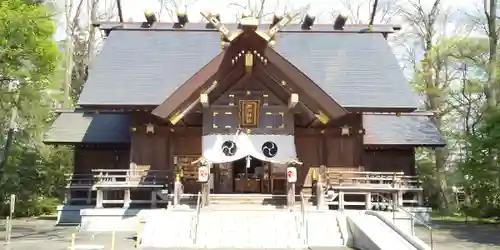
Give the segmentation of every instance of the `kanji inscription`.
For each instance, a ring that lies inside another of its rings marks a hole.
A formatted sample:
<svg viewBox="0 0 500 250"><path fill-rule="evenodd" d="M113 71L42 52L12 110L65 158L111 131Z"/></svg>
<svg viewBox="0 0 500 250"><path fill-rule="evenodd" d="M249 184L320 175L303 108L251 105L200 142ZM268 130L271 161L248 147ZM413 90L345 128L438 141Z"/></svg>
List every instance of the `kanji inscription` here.
<svg viewBox="0 0 500 250"><path fill-rule="evenodd" d="M245 127L256 127L258 126L259 114L259 101L257 100L240 100L239 103L240 122L240 126Z"/></svg>

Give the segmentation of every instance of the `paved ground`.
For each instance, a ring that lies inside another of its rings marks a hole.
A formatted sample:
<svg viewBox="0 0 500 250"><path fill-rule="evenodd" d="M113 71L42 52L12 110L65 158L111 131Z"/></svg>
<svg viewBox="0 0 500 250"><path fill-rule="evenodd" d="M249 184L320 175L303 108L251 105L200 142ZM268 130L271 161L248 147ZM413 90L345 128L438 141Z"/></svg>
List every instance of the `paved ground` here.
<svg viewBox="0 0 500 250"><path fill-rule="evenodd" d="M488 225L472 223L467 224L460 222L443 222L434 222L433 239L435 250L463 250L467 249L484 250L500 250L500 225ZM416 235L429 245L429 231L424 228L417 228Z"/></svg>
<svg viewBox="0 0 500 250"><path fill-rule="evenodd" d="M76 227L54 227L54 221L38 220L17 220L14 224L12 242L7 246L3 245L5 234L3 222L0 222L0 249L11 250L59 250L68 249L71 242L71 234L76 231ZM434 245L436 250L463 250L468 249L487 250L500 250L500 226L457 223L455 222L435 223L435 229L433 235ZM106 233L92 234L91 233L77 233L76 241L77 245L98 246L102 246L107 250L111 249L111 233ZM134 243L133 234L127 233L116 233L116 250L134 250ZM417 228L416 233L423 240L428 243L429 241L428 231L422 228ZM324 247L320 250L327 250Z"/></svg>

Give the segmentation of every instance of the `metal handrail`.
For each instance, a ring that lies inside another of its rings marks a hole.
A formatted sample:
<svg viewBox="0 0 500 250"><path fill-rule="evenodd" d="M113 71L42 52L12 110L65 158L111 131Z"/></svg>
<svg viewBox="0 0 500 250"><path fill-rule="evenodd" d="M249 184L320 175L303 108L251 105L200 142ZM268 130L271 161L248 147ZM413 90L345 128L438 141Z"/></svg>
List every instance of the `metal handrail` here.
<svg viewBox="0 0 500 250"><path fill-rule="evenodd" d="M431 250L433 250L434 249L433 244L433 229L431 225L420 219L416 216L401 206L400 206L394 201L392 201L393 223L395 224L396 217L395 213L396 211L395 207L396 208L401 211L402 211L410 216L412 220L415 220L419 222L427 228L429 232L430 238L430 244ZM384 196L379 193L375 195L383 199L381 200L385 202L389 204L392 203L384 197ZM414 236L414 225L412 222L412 233Z"/></svg>
<svg viewBox="0 0 500 250"><path fill-rule="evenodd" d="M201 208L201 192L198 192L197 202L196 211L195 219L194 230L193 244L196 244L197 242L198 228L199 220L199 216Z"/></svg>

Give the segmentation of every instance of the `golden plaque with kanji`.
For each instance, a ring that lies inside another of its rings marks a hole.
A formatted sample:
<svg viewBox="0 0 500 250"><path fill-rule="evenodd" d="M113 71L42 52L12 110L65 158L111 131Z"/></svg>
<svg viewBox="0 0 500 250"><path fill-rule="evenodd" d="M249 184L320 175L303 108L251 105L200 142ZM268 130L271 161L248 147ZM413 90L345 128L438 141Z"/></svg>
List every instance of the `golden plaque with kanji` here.
<svg viewBox="0 0 500 250"><path fill-rule="evenodd" d="M240 100L239 103L240 122L240 126L246 127L250 126L251 127L257 127L258 125L259 113L259 101L257 100Z"/></svg>

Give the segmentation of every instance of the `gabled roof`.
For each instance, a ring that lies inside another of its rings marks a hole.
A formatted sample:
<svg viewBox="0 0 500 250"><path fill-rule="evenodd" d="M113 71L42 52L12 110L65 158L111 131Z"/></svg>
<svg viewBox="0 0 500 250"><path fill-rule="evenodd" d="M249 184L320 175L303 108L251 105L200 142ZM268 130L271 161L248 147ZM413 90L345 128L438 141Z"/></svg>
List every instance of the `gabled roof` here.
<svg viewBox="0 0 500 250"><path fill-rule="evenodd" d="M299 34L295 33L281 33L277 39L276 50L282 55L316 82L331 96L345 107L413 108L418 107L416 94L412 91L408 82L404 76L397 60L387 42L382 35L375 33L360 34L356 33L340 33L336 34L322 33Z"/></svg>
<svg viewBox="0 0 500 250"><path fill-rule="evenodd" d="M447 143L437 129L427 116L420 116L404 115L398 116L383 114L363 114L363 125L366 131L364 138L364 145L406 145L429 146L434 146L438 147L443 146Z"/></svg>
<svg viewBox="0 0 500 250"><path fill-rule="evenodd" d="M291 23L280 29L283 31L308 32L328 32L332 33L349 32L358 32L367 28L367 24L346 24L343 31L338 31L333 29L333 24L316 24L311 27L311 30L304 30L301 28L301 24ZM139 30L143 30L141 22L122 22L124 23L104 21L102 22L93 22L94 26L107 31L121 29L132 30L134 29ZM172 23L165 23L156 23L150 28L147 30L177 30L181 29L188 30L196 30L205 31L207 30L206 23L187 23L183 28L179 28ZM372 32L387 34L401 29L401 26L392 24L376 24L372 26ZM235 30L238 28L238 24L234 23L223 23L230 30ZM265 30L270 27L270 23L262 23L259 27L259 29Z"/></svg>
<svg viewBox="0 0 500 250"><path fill-rule="evenodd" d="M43 142L48 144L53 143L66 143L70 144L87 143L128 143L130 140L130 117L128 114L118 113L111 113L101 114L78 112L65 112L60 114L52 125L49 131L45 134Z"/></svg>
<svg viewBox="0 0 500 250"><path fill-rule="evenodd" d="M166 32L117 30L111 32L99 54L94 61L89 73L89 78L85 84L79 99L78 104L82 106L89 105L158 105L220 52L220 36L218 32Z"/></svg>
<svg viewBox="0 0 500 250"><path fill-rule="evenodd" d="M181 85L211 60L220 53L220 35L218 31L205 29L203 24L198 25L190 24L193 30L185 29L145 30L113 30L95 61L81 95L78 104L82 106L91 105L158 105L167 98ZM398 63L389 46L381 33L342 33L302 31L288 27L282 32L278 33L276 51L289 60L300 70L314 81L332 98L345 107L370 108L397 108L416 109L418 105L414 94L403 75ZM226 24L229 29L234 28Z"/></svg>

